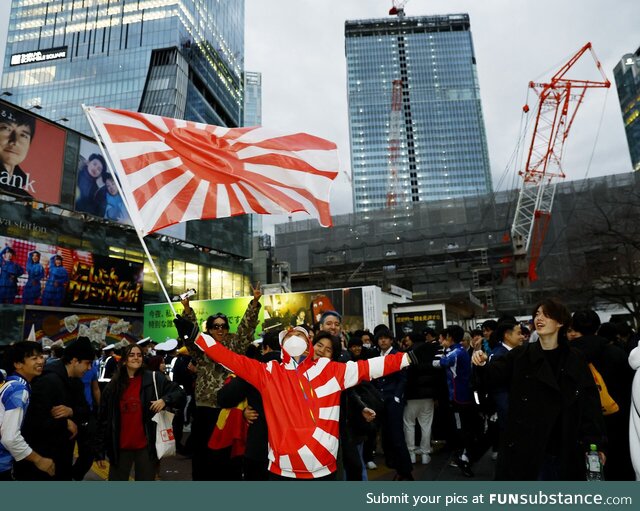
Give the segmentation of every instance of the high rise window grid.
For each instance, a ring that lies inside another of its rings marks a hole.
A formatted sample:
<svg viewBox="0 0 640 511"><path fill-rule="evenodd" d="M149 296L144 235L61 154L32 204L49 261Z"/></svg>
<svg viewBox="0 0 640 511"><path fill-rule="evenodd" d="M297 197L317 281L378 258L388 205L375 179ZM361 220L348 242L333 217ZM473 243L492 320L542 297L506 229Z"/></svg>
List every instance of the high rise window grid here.
<svg viewBox="0 0 640 511"><path fill-rule="evenodd" d="M427 27L432 17L409 18L412 29L400 30L396 20L363 20L346 22L346 46L353 174L354 180L354 202L356 211L385 207L390 178L390 123L393 80L403 78L402 119L400 131L400 144L395 164L398 185L408 188L414 184L411 194L406 190L397 200L407 202L414 200L430 200L439 185L451 197L488 192L491 188L489 163L470 33L466 30L430 33L420 26ZM378 200L364 204L361 200L363 188L371 192L375 189ZM366 175L377 179L359 180Z"/></svg>

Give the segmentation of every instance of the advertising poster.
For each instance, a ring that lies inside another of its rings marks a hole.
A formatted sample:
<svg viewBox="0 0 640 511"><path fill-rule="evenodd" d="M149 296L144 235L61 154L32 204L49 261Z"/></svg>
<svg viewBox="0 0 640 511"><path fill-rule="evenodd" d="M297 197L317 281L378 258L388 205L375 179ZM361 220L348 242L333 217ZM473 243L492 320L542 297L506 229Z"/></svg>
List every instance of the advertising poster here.
<svg viewBox="0 0 640 511"><path fill-rule="evenodd" d="M25 314L24 329L23 333L24 339L28 338L32 328L34 329L36 340L46 345L60 340L66 343L80 336L88 337L96 346L114 344L124 340L135 342L142 338L142 318L133 316L115 316L107 313L76 311L64 312L37 310L27 310Z"/></svg>
<svg viewBox="0 0 640 511"><path fill-rule="evenodd" d="M14 107L6 103L0 102L0 192L56 205L60 201L61 183L66 135L65 130L35 117L30 113Z"/></svg>
<svg viewBox="0 0 640 511"><path fill-rule="evenodd" d="M190 304L198 319L200 326L209 316L220 312L226 315L228 319L231 333L235 333L252 297L242 297L229 299L192 301ZM176 338L177 333L173 323L173 314L168 303L144 305L144 337L150 337L157 342L163 342L169 338ZM262 330L262 325L264 317L264 306L260 309L258 325L255 336L257 338ZM182 313L182 305L178 303L173 303L177 313Z"/></svg>
<svg viewBox="0 0 640 511"><path fill-rule="evenodd" d="M394 307L391 313L392 317L391 321L395 336L399 338L412 333L420 333L426 328L433 328L437 333L444 329L446 323L445 308L441 305L411 305L406 307Z"/></svg>
<svg viewBox="0 0 640 511"><path fill-rule="evenodd" d="M123 311L135 311L142 312L143 263L134 262L97 255L93 255L89 261L78 259L74 261L66 295L66 305L74 307L105 308Z"/></svg>
<svg viewBox="0 0 640 511"><path fill-rule="evenodd" d="M263 295L256 336L264 329L269 328L282 329L291 326L316 324L324 311L335 310L343 316L343 328L346 332L364 328L363 311L362 288L348 288L319 291ZM240 321L252 297L243 297L230 299L193 301L191 305L197 316L200 324L210 315L221 312L228 316L231 332L235 332ZM173 317L169 304L152 304L144 306L144 335L162 341L168 338L175 338L176 332L172 321ZM182 306L178 303L174 305L177 313L182 313Z"/></svg>
<svg viewBox="0 0 640 511"><path fill-rule="evenodd" d="M131 225L131 221L129 217L123 200L115 183L115 177L109 173L105 160L97 144L86 139L82 139L80 145L76 186L75 211L86 213L115 222Z"/></svg>
<svg viewBox="0 0 640 511"><path fill-rule="evenodd" d="M143 264L96 255L89 252L70 249L48 244L0 236L0 304L41 305L55 307L75 307L142 312L142 298Z"/></svg>

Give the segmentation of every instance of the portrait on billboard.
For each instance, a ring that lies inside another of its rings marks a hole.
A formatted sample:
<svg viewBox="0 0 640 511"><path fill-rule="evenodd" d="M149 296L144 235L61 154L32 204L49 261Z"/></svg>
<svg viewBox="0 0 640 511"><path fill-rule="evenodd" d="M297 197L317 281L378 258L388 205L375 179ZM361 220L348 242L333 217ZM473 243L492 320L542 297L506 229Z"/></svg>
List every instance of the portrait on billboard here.
<svg viewBox="0 0 640 511"><path fill-rule="evenodd" d="M5 103L0 103L0 192L28 199L33 199L50 204L57 204L60 200L61 182L66 134L64 129L59 128L52 124L41 120L29 113Z"/></svg>
<svg viewBox="0 0 640 511"><path fill-rule="evenodd" d="M116 222L127 224L131 224L123 199L119 192L113 175L109 173L105 160L97 144L82 138L80 145L76 186L75 207L76 211L85 213Z"/></svg>

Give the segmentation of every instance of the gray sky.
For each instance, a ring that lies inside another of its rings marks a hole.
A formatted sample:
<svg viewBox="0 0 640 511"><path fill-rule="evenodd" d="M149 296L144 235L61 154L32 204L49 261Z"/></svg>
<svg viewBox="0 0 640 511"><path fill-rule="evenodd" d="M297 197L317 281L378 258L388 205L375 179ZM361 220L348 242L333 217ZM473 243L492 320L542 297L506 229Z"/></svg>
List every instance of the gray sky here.
<svg viewBox="0 0 640 511"><path fill-rule="evenodd" d="M522 107L527 99L527 82L549 77L574 53L590 40L612 85L610 90L589 90L572 129L564 159L564 166L568 180L631 171L631 164L613 78L613 68L624 54L633 52L640 44L637 1L633 0L617 0L609 2L596 0L409 0L404 8L408 16L469 12L476 56L483 110L487 131L494 189L520 187L520 181L515 170L505 173L519 137ZM335 141L339 146L342 169L350 175L346 80L346 66L344 54L344 20L386 17L392 0L246 0L246 69L263 72L263 124L310 132ZM352 211L350 182L342 175L332 189L332 213L337 214ZM586 62L585 75L575 77L592 79L599 76L590 57ZM529 105L536 105L536 96L530 96Z"/></svg>
<svg viewBox="0 0 640 511"><path fill-rule="evenodd" d="M522 107L526 99L528 81L546 79L586 42L591 41L612 86L609 90L591 90L576 119L563 160L568 180L631 171L631 164L613 78L613 69L624 53L633 53L640 45L637 0L408 0L405 9L408 16L457 13L469 13L475 50L493 179L495 189L518 187L520 183L514 169L506 175L505 171L518 140ZM334 184L331 200L333 214L351 212L350 169L344 45L344 20L386 17L392 0L246 0L245 69L262 72L263 82L263 124L285 130L304 131L332 140L338 144L343 173ZM0 0L0 40L5 41L9 0ZM584 74L575 78L597 78L594 65L588 59ZM286 216L265 218L265 227L286 220ZM535 97L530 96L529 105L535 105ZM303 213L294 218L308 218Z"/></svg>

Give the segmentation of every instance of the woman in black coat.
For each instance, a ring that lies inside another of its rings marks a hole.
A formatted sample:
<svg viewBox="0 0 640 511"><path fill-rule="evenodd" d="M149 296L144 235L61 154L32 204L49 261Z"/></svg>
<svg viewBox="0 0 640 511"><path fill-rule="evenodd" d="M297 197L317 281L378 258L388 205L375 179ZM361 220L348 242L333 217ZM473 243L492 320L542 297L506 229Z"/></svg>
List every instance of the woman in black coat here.
<svg viewBox="0 0 640 511"><path fill-rule="evenodd" d="M182 409L186 400L186 395L179 385L171 381L163 373L147 370L143 365L143 354L140 346L133 344L124 348L117 370L102 394L100 414L100 429L97 442L101 448L99 459L104 459L105 452L110 463L108 480L128 480L132 465L135 471L135 480L155 480L158 459L155 447L156 431L156 423L151 419L155 414L168 407ZM157 389L157 399L154 384L154 373Z"/></svg>
<svg viewBox="0 0 640 511"><path fill-rule="evenodd" d="M507 428L502 438L496 473L497 480L585 480L585 454L594 443L601 452L606 441L596 386L582 354L569 347L564 336L564 328L571 318L565 306L554 300L547 299L534 308L534 320L540 341L515 348L503 357L492 361L486 368L491 386L506 386L510 389ZM476 351L473 356L474 365L484 365L488 357L482 351Z"/></svg>

